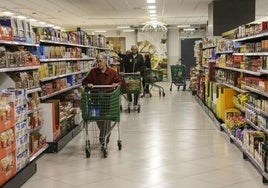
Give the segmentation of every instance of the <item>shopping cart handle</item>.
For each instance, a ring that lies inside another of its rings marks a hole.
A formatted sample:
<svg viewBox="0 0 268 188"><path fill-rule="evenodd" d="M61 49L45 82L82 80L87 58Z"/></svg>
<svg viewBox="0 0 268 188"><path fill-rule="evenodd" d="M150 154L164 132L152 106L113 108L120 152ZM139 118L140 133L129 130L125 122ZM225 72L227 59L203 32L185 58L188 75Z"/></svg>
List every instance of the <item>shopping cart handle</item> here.
<svg viewBox="0 0 268 188"><path fill-rule="evenodd" d="M123 75L140 75L140 72L136 72L130 73L121 72L118 74Z"/></svg>
<svg viewBox="0 0 268 188"><path fill-rule="evenodd" d="M113 85L93 85L92 88L109 88L113 87Z"/></svg>

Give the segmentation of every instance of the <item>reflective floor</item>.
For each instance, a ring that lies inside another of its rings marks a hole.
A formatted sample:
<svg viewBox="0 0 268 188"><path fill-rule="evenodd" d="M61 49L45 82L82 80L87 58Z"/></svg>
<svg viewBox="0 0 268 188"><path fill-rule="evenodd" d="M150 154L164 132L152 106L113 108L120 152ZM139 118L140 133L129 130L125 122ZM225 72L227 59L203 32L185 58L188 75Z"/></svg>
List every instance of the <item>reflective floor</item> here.
<svg viewBox="0 0 268 188"><path fill-rule="evenodd" d="M179 91L173 86L173 91L169 92L169 83L162 83L166 92L166 97L159 97L158 90L152 89L152 98L146 97L141 99L141 113L133 112L129 113L125 110L127 106L123 99L123 110L120 124L122 143L123 144L122 151L118 151L116 140L117 140L117 129L113 130L108 149L108 158L103 158L99 144L94 146L90 158L85 158L84 145L84 131L77 136L59 152L55 154L44 154L37 162L37 173L22 186L24 188L31 188L35 187L42 188L105 188L109 187L124 188L185 188L189 187L204 188L254 188L267 187L262 184L262 177L248 161L243 161L242 154L233 144L231 144L225 134L216 129L208 116L204 113L194 97L189 91Z"/></svg>

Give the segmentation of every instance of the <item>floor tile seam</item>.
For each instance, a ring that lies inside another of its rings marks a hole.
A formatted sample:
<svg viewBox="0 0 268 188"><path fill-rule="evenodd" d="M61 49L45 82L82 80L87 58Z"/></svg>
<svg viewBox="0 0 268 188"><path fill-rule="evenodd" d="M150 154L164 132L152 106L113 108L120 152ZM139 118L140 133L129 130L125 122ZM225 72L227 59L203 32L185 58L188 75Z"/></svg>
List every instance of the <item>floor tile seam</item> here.
<svg viewBox="0 0 268 188"><path fill-rule="evenodd" d="M63 181L59 179L54 179L51 177L52 178L48 178L50 179L54 181L55 181L68 185L75 187L77 186L81 186L88 185L94 183L100 182L108 179L112 179L114 177L109 177L101 179L96 180L85 184L77 184L73 185L75 184L70 184Z"/></svg>
<svg viewBox="0 0 268 188"><path fill-rule="evenodd" d="M239 180L239 181L229 185L221 184L223 187L224 188L232 185L235 184L243 183L243 182L252 180L255 179L248 176L246 177L249 177L245 180ZM213 182L206 179L200 179L196 177L193 177L197 175L195 175L191 176L191 177L200 181L202 181L208 183L212 183L213 185ZM203 174L198 174L201 175Z"/></svg>

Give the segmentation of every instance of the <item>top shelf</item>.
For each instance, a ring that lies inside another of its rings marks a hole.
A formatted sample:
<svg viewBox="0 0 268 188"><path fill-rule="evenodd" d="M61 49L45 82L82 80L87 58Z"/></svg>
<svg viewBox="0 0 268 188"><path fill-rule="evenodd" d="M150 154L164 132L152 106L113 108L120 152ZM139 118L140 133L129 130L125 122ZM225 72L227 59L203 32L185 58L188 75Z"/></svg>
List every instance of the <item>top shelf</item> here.
<svg viewBox="0 0 268 188"><path fill-rule="evenodd" d="M207 46L202 48L202 50L214 48L216 48L216 45L210 45L212 46Z"/></svg>
<svg viewBox="0 0 268 188"><path fill-rule="evenodd" d="M47 40L40 40L40 43L49 44L65 45L69 46L80 47L87 48L91 48L103 50L109 50L109 48L100 47L87 45L83 45L70 43L64 42L53 41Z"/></svg>
<svg viewBox="0 0 268 188"><path fill-rule="evenodd" d="M0 40L0 44L12 45L16 45L29 46L39 46L39 44L28 43L24 42L12 41Z"/></svg>

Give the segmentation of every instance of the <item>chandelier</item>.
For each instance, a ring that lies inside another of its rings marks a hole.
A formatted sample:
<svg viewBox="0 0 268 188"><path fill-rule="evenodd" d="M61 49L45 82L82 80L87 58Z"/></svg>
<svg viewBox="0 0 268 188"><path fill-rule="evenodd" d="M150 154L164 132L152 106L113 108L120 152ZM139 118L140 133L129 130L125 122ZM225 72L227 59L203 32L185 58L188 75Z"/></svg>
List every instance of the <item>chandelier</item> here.
<svg viewBox="0 0 268 188"><path fill-rule="evenodd" d="M157 32L166 32L168 30L166 26L167 25L163 23L158 21L149 21L151 22L146 22L142 28L142 31Z"/></svg>

